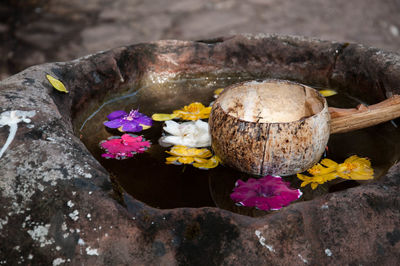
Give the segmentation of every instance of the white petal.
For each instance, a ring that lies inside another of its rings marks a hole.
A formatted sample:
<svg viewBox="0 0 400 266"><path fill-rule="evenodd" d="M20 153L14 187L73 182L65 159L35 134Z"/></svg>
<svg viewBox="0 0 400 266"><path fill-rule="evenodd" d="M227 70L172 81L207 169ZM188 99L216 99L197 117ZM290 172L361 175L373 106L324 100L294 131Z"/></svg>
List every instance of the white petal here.
<svg viewBox="0 0 400 266"><path fill-rule="evenodd" d="M178 123L174 121L170 120L165 122L166 126L163 127L163 128L166 132L171 134L174 135L179 135L180 133L180 127L179 123Z"/></svg>

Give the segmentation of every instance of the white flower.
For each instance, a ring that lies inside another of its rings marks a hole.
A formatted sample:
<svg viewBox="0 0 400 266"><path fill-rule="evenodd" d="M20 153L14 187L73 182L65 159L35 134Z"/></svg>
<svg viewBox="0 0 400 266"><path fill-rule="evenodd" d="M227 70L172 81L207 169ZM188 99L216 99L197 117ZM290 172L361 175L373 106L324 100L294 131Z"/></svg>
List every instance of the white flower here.
<svg viewBox="0 0 400 266"><path fill-rule="evenodd" d="M170 120L165 122L166 125L162 128L168 133L172 135L162 136L159 141L160 145L166 147L173 145L181 145L189 147L206 147L211 145L211 139L210 137L208 123L201 120L180 123Z"/></svg>

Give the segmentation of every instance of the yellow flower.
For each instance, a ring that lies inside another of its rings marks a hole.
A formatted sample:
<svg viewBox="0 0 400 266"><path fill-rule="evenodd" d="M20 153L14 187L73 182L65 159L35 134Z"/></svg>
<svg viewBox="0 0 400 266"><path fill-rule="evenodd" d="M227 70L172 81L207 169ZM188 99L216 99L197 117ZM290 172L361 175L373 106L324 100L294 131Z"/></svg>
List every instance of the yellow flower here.
<svg viewBox="0 0 400 266"><path fill-rule="evenodd" d="M206 170L214 168L218 166L220 162L220 161L219 157L215 155L209 159L204 163L199 163L197 162L192 165L197 168Z"/></svg>
<svg viewBox="0 0 400 266"><path fill-rule="evenodd" d="M185 106L181 109L177 110L174 110L172 114L168 114L158 113L152 115L152 120L157 121L166 121L177 118L180 118L184 120L194 120L205 119L209 118L210 113L211 111L211 107L206 107L202 104L198 102L194 102L187 106Z"/></svg>
<svg viewBox="0 0 400 266"><path fill-rule="evenodd" d="M335 171L326 174L311 176L309 176L301 174L297 174L297 177L301 180L303 181L301 185L301 187L303 187L311 183L311 187L313 190L316 189L317 186L337 178L337 174Z"/></svg>
<svg viewBox="0 0 400 266"><path fill-rule="evenodd" d="M332 180L338 177L345 179L362 180L367 180L373 178L373 170L370 161L366 158L361 158L355 155L345 160L343 164L339 164L329 159L323 159L320 163L315 165L307 171L313 176L309 176L301 174L297 174L298 178L303 181L300 187L303 187L311 183L311 188L314 189L319 185Z"/></svg>
<svg viewBox="0 0 400 266"><path fill-rule="evenodd" d="M355 155L353 155L344 161L344 163L338 165L337 170L338 176L345 179L360 180L364 180L373 179L373 176L374 172L371 166L371 162L366 158L361 158Z"/></svg>
<svg viewBox="0 0 400 266"><path fill-rule="evenodd" d="M166 164L190 164L194 163L207 164L208 162L208 158L212 156L212 154L209 150L205 148L201 149L193 148L189 148L185 146L179 145L175 145L169 150L171 151L165 151L168 153L174 156L171 156L166 158Z"/></svg>
<svg viewBox="0 0 400 266"><path fill-rule="evenodd" d="M187 120L192 120L205 119L209 117L211 111L211 107L206 107L202 104L198 102L194 102L187 106L184 106L182 109L173 111L173 114L182 119Z"/></svg>

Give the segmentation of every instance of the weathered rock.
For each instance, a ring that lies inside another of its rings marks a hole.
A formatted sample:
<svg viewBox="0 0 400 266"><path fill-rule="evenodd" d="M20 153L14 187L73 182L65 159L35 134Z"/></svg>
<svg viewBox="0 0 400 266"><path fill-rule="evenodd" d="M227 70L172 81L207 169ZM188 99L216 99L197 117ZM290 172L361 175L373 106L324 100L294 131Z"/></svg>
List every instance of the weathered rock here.
<svg viewBox="0 0 400 266"><path fill-rule="evenodd" d="M0 264L56 265L66 262L89 265L135 265L139 264L184 265L307 265L377 265L394 265L400 260L400 163L395 164L383 178L376 182L291 205L281 210L260 218L251 218L215 208L182 208L167 210L153 209L127 195L122 195L126 207L115 201L109 175L74 134L72 122L92 100L117 91L124 85L150 81L156 77L166 77L182 73L219 73L248 72L256 77L285 78L301 82L326 85L332 83L353 93L358 93L369 103L376 102L398 91L400 86L400 56L353 44L346 44L294 37L282 37L271 35L224 37L203 42L165 41L128 46L81 58L70 62L47 64L32 67L1 82L0 87L0 100L1 112L13 110L37 111L30 124L20 123L15 138L0 160ZM62 94L52 89L45 77L46 73L58 78L69 88L70 94ZM0 144L4 143L8 135L8 128L3 126L0 130Z"/></svg>

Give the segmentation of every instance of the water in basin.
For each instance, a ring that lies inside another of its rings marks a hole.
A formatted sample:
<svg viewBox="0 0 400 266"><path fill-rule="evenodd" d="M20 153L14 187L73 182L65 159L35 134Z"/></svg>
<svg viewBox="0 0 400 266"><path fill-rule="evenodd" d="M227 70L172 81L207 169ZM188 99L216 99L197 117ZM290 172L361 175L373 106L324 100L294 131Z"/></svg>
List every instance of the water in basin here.
<svg viewBox="0 0 400 266"><path fill-rule="evenodd" d="M103 124L108 114L116 110L124 110L128 112L132 109L138 109L142 113L150 116L154 113L169 113L193 102L200 102L207 106L214 100L213 91L219 88L223 88L235 83L256 78L250 75L223 75L217 76L209 75L183 76L150 82L129 88L125 88L125 92L119 95L109 95L99 101L93 100L83 113L78 114L74 122L75 131L92 154L115 179L124 190L135 198L153 207L162 209L184 207L217 207L242 214L253 216L261 216L269 213L252 208L236 206L229 196L237 179L247 180L251 176L221 165L211 170L201 170L188 165L165 165L165 158L169 155L164 152L169 149L159 146L158 141L162 133L163 122L155 122L151 128L138 133L153 143L145 153L137 154L131 159L122 160L106 159L100 156L104 152L99 146L99 142L111 136L122 135L117 131L106 128ZM399 121L392 121L380 125L348 133L331 135L326 154L330 159L341 162L353 154L370 158L375 172L375 179L371 181L334 181L320 186L314 191L309 186L301 188L303 195L298 201L310 200L321 195L347 189L364 183L373 182L382 177L387 170L398 160L400 152L400 130L396 126L396 122L400 125ZM354 107L362 102L358 99L353 97L345 92L340 91L335 95L327 98L329 106L348 108ZM283 178L290 182L292 187L300 188L301 181L295 176L291 176ZM305 84L311 86L316 84Z"/></svg>

